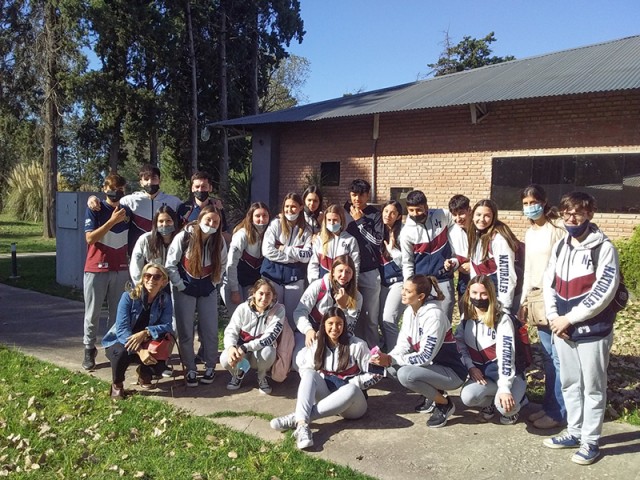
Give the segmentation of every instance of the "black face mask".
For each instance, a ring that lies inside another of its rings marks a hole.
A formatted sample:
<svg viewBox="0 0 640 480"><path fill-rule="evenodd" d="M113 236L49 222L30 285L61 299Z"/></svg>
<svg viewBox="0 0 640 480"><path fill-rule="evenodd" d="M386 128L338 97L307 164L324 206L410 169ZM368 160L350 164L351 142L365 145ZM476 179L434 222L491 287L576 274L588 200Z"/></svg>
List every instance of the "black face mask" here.
<svg viewBox="0 0 640 480"><path fill-rule="evenodd" d="M154 184L152 185L147 185L143 187L144 190L147 194L152 195L156 194L159 190L159 188L160 188L158 184Z"/></svg>
<svg viewBox="0 0 640 480"><path fill-rule="evenodd" d="M320 208L318 208L315 212L311 211L306 205L303 208L305 213L309 216L316 218L318 217L320 212Z"/></svg>
<svg viewBox="0 0 640 480"><path fill-rule="evenodd" d="M479 309L484 310L488 309L489 305L489 300L488 298L484 299L480 299L470 298L470 301L472 305Z"/></svg>
<svg viewBox="0 0 640 480"><path fill-rule="evenodd" d="M205 191L195 191L197 192L193 192L194 197L198 200L202 202L206 201L209 197L209 192Z"/></svg>
<svg viewBox="0 0 640 480"><path fill-rule="evenodd" d="M105 193L109 200L114 201L112 202L117 202L124 196L124 192L120 190L116 190L114 191L110 190L105 192Z"/></svg>
<svg viewBox="0 0 640 480"><path fill-rule="evenodd" d="M423 214L411 216L408 216L416 223L424 223L427 218L427 214Z"/></svg>

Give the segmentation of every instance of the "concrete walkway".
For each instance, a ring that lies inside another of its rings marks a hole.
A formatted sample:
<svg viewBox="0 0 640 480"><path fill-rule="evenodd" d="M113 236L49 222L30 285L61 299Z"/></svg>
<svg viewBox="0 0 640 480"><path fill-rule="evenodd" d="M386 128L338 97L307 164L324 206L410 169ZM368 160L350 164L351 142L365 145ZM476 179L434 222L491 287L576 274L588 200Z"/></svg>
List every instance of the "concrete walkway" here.
<svg viewBox="0 0 640 480"><path fill-rule="evenodd" d="M391 380L385 379L370 393L368 414L358 421L347 421L334 417L313 424L315 445L308 454L345 465L380 479L426 478L433 479L467 478L480 479L500 478L529 479L533 477L582 479L619 478L627 480L640 479L640 429L617 422L606 422L601 444L603 456L599 461L588 467L575 465L569 460L573 450L552 450L542 447L542 440L552 432L537 430L523 420L540 406L530 405L523 410L520 422L512 426L502 426L497 420L483 425L476 420L476 410L466 410L455 396L457 410L444 429L428 429L424 423L429 416L413 413L418 396L409 394ZM0 342L41 359L72 370L80 370L83 353L82 337L83 307L81 303L15 288L0 283ZM162 379L157 390L142 394L160 398L200 416L222 411L259 412L277 416L293 412L298 375L292 373L284 384L273 383L273 395L268 397L257 394L255 374L251 373L239 391L232 394L225 389L229 376L219 368L214 384L187 389L180 381ZM270 429L266 421L254 416L216 419L220 423L272 442L280 441L284 435ZM110 382L110 367L101 348L98 357L99 367L91 374ZM131 368L126 382L135 382L135 374ZM99 332L104 333L106 327L104 319Z"/></svg>

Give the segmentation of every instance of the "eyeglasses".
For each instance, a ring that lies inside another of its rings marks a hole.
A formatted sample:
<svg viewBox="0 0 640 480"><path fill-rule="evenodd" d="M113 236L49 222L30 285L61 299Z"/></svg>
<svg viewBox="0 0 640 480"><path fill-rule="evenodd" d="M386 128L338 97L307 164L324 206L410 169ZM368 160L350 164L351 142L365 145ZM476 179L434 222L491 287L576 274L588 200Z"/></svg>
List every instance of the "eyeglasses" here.
<svg viewBox="0 0 640 480"><path fill-rule="evenodd" d="M586 216L586 212L571 212L563 211L562 214L564 220L568 220L572 217L577 221L579 222L583 220Z"/></svg>
<svg viewBox="0 0 640 480"><path fill-rule="evenodd" d="M163 275L159 273L152 274L150 273L145 273L143 276L144 280L148 280L152 279L156 281L163 279Z"/></svg>

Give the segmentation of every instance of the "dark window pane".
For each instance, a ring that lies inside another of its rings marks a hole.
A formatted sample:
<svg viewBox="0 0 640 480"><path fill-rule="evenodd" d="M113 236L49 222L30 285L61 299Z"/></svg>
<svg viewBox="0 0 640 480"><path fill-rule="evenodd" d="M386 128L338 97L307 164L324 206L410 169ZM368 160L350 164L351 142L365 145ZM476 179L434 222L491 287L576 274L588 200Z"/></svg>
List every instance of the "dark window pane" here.
<svg viewBox="0 0 640 480"><path fill-rule="evenodd" d="M323 186L340 186L340 162L322 162L320 167L321 173L321 182Z"/></svg>

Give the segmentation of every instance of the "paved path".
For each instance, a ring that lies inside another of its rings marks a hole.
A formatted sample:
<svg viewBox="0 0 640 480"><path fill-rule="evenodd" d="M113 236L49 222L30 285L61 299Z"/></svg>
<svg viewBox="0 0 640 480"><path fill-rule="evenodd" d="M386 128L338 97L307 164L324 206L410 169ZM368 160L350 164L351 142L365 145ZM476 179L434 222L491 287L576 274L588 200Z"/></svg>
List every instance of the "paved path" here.
<svg viewBox="0 0 640 480"><path fill-rule="evenodd" d="M346 465L380 479L426 478L431 479L467 478L482 479L498 478L529 479L533 477L583 479L618 478L628 480L640 479L640 429L622 423L610 422L605 423L602 445L603 458L587 468L568 461L573 451L545 449L540 444L548 433L535 429L523 421L513 426L503 426L498 423L479 424L476 420L476 411L464 409L456 397L457 412L443 429L428 429L424 422L428 416L412 413L418 396L406 392L390 380L384 380L370 393L369 410L365 417L356 421L346 421L334 416L313 425L315 446L308 454ZM23 352L72 370L79 370L83 352L82 339L83 307L81 303L15 288L0 284L0 342L15 347ZM213 384L188 389L180 382L161 380L158 390L143 394L163 399L201 416L222 411L251 411L280 415L293 412L297 382L295 373L282 384L274 384L273 396L260 396L255 388L255 376L251 373L239 391L231 394L225 388L228 377L227 372L219 371ZM272 431L265 420L248 416L215 420L268 441L280 441L283 434ZM110 381L110 369L103 350L99 350L97 370L92 375ZM523 418L539 407L531 404L523 412ZM130 369L127 381L134 381L135 373ZM101 333L106 329L103 321Z"/></svg>

